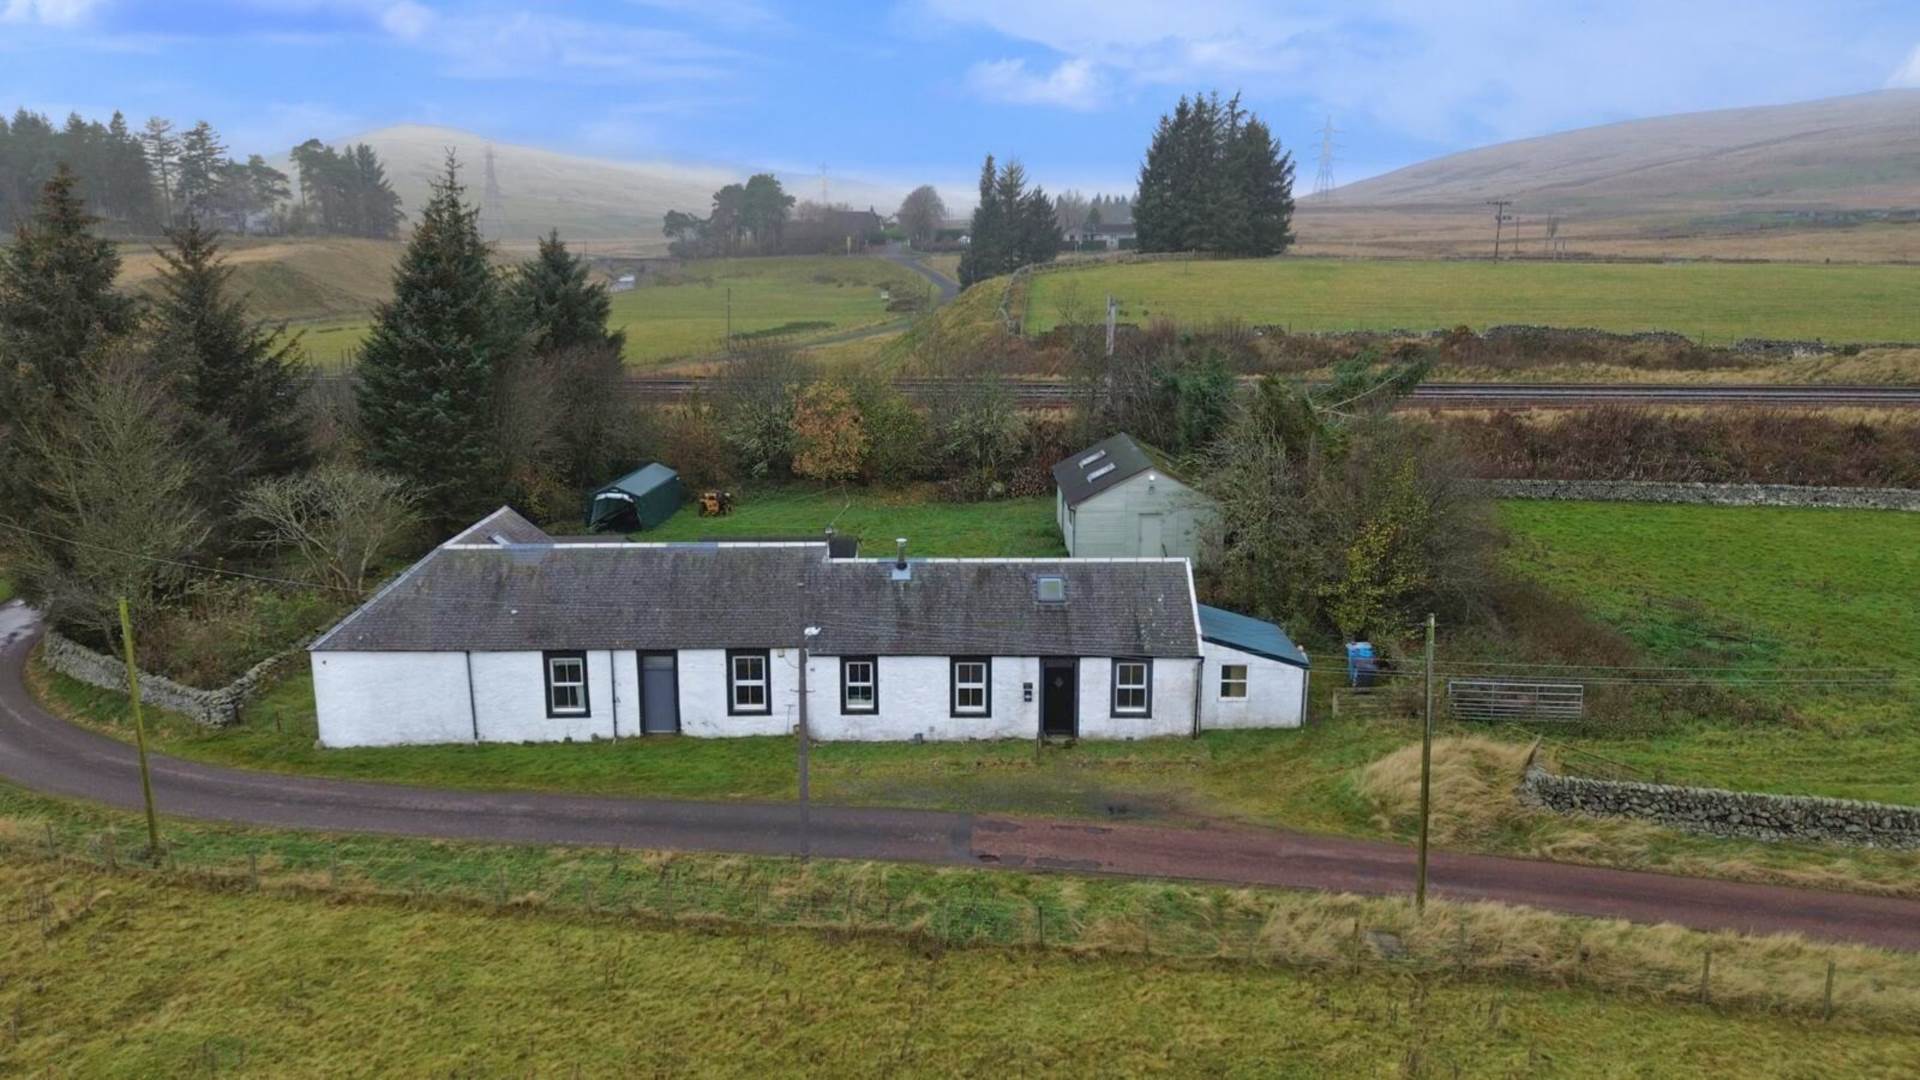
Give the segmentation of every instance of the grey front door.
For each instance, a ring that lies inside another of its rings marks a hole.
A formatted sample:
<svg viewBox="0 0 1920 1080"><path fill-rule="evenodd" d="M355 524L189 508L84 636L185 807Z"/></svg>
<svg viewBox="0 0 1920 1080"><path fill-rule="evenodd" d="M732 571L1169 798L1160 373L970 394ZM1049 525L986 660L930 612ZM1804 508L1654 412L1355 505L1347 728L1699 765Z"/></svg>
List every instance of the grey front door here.
<svg viewBox="0 0 1920 1080"><path fill-rule="evenodd" d="M642 731L646 734L670 734L679 732L677 681L677 662L675 653L645 653L640 656L641 677Z"/></svg>
<svg viewBox="0 0 1920 1080"><path fill-rule="evenodd" d="M1138 519L1139 539L1139 555L1143 557L1160 557L1166 554L1163 543L1163 517L1159 514L1141 514Z"/></svg>

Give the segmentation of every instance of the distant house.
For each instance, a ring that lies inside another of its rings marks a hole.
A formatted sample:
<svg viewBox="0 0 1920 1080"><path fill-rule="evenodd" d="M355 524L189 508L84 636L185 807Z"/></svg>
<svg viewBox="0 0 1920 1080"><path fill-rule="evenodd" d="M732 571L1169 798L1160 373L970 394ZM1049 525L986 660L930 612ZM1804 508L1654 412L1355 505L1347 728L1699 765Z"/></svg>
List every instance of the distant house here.
<svg viewBox="0 0 1920 1080"><path fill-rule="evenodd" d="M314 642L309 649L320 741L324 747L609 739L677 734L712 737L791 734L801 719L800 646L808 645L805 686L808 731L826 741L1064 737L1129 738L1190 734L1213 727L1296 727L1305 715L1307 662L1277 626L1198 605L1187 560L966 559L920 558L859 558L823 538L804 542L637 543L555 539L505 507L441 545Z"/></svg>
<svg viewBox="0 0 1920 1080"><path fill-rule="evenodd" d="M1122 432L1054 465L1057 522L1070 555L1077 557L1198 557L1205 529L1215 515L1212 503L1177 477L1156 455Z"/></svg>
<svg viewBox="0 0 1920 1080"><path fill-rule="evenodd" d="M1093 243L1100 243L1110 250L1133 247L1137 239L1137 232L1132 221L1113 223L1086 224L1063 233L1063 239L1069 244L1076 246Z"/></svg>
<svg viewBox="0 0 1920 1080"><path fill-rule="evenodd" d="M884 242L885 220L873 209L862 211L830 209L822 211L817 217L789 222L784 228L779 249L786 254L832 254L857 253Z"/></svg>

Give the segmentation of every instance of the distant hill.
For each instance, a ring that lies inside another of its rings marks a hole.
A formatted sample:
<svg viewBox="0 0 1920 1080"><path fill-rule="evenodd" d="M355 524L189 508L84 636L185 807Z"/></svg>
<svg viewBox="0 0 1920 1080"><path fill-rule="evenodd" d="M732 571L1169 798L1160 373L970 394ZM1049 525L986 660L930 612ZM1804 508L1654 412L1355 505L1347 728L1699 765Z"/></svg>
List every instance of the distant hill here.
<svg viewBox="0 0 1920 1080"><path fill-rule="evenodd" d="M568 239L610 242L634 251L664 250L661 220L670 208L705 214L714 189L760 170L747 166L736 168L668 162L625 162L559 153L490 140L470 132L432 126L398 125L335 141L335 146L364 141L379 153L410 217L428 197L429 181L440 173L448 149L458 154L470 198L481 205L483 225L490 238L510 243L527 242L555 227ZM833 178L830 198L889 213L903 194L885 186ZM778 174L789 192L801 198L818 198L818 176ZM485 156L491 145L499 198L487 199Z"/></svg>
<svg viewBox="0 0 1920 1080"><path fill-rule="evenodd" d="M1779 209L1863 209L1920 208L1920 89L1901 89L1795 104L1713 111L1622 122L1515 141L1450 155L1339 188L1334 201L1359 205L1440 207L1498 197L1524 200L1536 209L1638 211L1679 205Z"/></svg>
<svg viewBox="0 0 1920 1080"><path fill-rule="evenodd" d="M1301 254L1470 257L1490 253L1493 231L1488 199L1513 200L1504 253L1546 256L1549 221L1558 224L1559 250L1568 255L1858 261L1920 261L1920 90L1890 90L1803 103L1705 112L1622 122L1509 142L1445 156L1338 188L1329 196L1300 196L1296 224Z"/></svg>

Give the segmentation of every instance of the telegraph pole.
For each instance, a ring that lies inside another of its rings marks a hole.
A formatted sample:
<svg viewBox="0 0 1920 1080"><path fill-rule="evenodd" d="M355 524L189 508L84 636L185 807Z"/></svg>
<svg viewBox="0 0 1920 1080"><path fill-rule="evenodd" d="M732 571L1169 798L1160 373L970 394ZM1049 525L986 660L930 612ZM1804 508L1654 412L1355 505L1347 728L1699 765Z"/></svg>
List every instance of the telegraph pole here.
<svg viewBox="0 0 1920 1080"><path fill-rule="evenodd" d="M1512 199L1493 199L1486 201L1486 205L1494 207L1494 218L1496 226L1495 244L1493 257L1495 261L1499 261L1501 249L1502 228L1505 221L1509 220L1508 209L1512 204Z"/></svg>
<svg viewBox="0 0 1920 1080"><path fill-rule="evenodd" d="M808 723L808 691L807 682L810 641L820 632L818 627L811 626L804 629L801 646L798 651L799 663L798 689L799 697L797 736L798 787L802 845L801 856L803 861L809 860L811 855L809 754L810 733Z"/></svg>
<svg viewBox="0 0 1920 1080"><path fill-rule="evenodd" d="M1105 355L1110 358L1114 355L1115 349L1117 306L1115 299L1110 293L1107 297L1105 328Z"/></svg>
<svg viewBox="0 0 1920 1080"><path fill-rule="evenodd" d="M1435 616L1430 612L1426 625L1425 676L1425 704L1423 724L1420 789L1420 813L1418 843L1418 863L1416 893L1416 909L1423 912L1427 892L1431 779L1431 761L1434 691Z"/></svg>
<svg viewBox="0 0 1920 1080"><path fill-rule="evenodd" d="M134 725L141 783L149 836L148 858L157 861L160 856L160 844L155 806L147 753L138 677L128 601L122 596L118 603L129 686L130 703Z"/></svg>

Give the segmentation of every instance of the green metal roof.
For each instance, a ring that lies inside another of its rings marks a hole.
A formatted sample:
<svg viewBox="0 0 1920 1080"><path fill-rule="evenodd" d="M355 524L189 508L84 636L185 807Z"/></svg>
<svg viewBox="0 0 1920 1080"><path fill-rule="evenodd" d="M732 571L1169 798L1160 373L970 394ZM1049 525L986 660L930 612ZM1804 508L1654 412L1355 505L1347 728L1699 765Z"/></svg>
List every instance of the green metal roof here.
<svg viewBox="0 0 1920 1080"><path fill-rule="evenodd" d="M599 489L602 492L617 490L635 496L642 495L658 487L677 481L677 474L673 469L654 461Z"/></svg>
<svg viewBox="0 0 1920 1080"><path fill-rule="evenodd" d="M1206 605L1199 605L1198 609L1202 639L1303 668L1311 667L1309 659L1276 624Z"/></svg>

